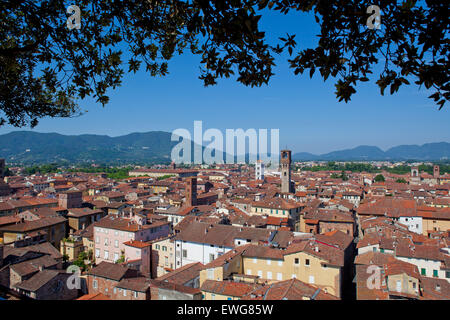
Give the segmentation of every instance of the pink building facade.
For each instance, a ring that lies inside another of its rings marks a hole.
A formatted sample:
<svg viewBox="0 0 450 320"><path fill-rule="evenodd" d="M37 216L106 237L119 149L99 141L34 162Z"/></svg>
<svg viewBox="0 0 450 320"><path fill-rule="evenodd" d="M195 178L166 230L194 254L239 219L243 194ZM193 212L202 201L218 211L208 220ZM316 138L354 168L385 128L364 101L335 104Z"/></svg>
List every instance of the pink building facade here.
<svg viewBox="0 0 450 320"><path fill-rule="evenodd" d="M96 223L94 230L94 251L95 263L98 264L103 261L110 262L116 262L123 255L126 261L142 259L144 254L144 247L140 249L138 254L137 249L125 244L131 241L148 242L161 237L167 236L171 231L171 226L169 222L163 221L156 221L152 223L147 223L146 218L142 219L118 217L114 215L109 215ZM151 256L151 250L150 247L146 249L146 255Z"/></svg>

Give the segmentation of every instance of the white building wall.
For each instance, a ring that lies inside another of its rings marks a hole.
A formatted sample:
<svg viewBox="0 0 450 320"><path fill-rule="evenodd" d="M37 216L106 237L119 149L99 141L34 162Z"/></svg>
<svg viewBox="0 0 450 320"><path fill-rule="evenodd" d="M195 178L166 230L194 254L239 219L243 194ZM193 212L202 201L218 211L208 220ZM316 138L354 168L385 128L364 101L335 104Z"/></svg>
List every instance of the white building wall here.
<svg viewBox="0 0 450 320"><path fill-rule="evenodd" d="M441 279L445 279L450 282L450 278L446 278L445 275L445 271L440 269L441 265L441 261L422 259L404 257L400 257L396 256L396 258L402 261L416 265L418 268L419 273L422 274L422 269L423 267L426 271L426 275L424 276L428 277L433 278L433 270L438 270L438 278Z"/></svg>
<svg viewBox="0 0 450 320"><path fill-rule="evenodd" d="M233 249L229 247L223 247L221 248L218 246L208 244L189 242L185 242L178 239L175 243L175 268L179 268L188 264L198 262L205 264L210 263L210 254L214 255L214 259L223 254ZM183 250L186 250L186 257L183 257Z"/></svg>
<svg viewBox="0 0 450 320"><path fill-rule="evenodd" d="M360 255L369 252L373 252L374 250L374 248L376 248L376 252L380 252L379 248L379 244L374 244L376 245L371 245L359 248L358 249L358 255Z"/></svg>
<svg viewBox="0 0 450 320"><path fill-rule="evenodd" d="M408 226L409 231L414 232L420 234L422 234L422 217L400 217L398 221L400 223Z"/></svg>

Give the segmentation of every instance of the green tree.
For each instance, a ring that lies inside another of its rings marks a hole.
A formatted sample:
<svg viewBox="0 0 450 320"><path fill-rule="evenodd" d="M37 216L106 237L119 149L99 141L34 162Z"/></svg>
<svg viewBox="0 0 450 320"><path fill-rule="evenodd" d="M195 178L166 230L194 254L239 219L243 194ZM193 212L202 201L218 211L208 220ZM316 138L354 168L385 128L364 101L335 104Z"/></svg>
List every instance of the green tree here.
<svg viewBox="0 0 450 320"><path fill-rule="evenodd" d="M119 87L125 72L136 72L142 67L152 76L168 75L168 61L187 50L201 58L199 76L205 86L214 85L219 78L235 77L237 81L247 86L260 86L268 83L274 73L275 57L287 51L289 65L295 75L309 73L311 78L317 70L324 80L334 77L338 101L349 101L361 82L376 81L382 95L389 86L391 94L397 92L400 86L412 83L433 90L432 99L442 108L449 99L448 8L444 1L384 0L365 1L331 0L314 1L256 0L241 0L191 1L79 0L75 3L81 9L82 25L80 30L69 30L65 24L68 17L65 0L16 0L0 2L0 108L2 112L0 124L8 123L15 126L36 125L42 117L73 117L85 112L80 107L80 100L90 96L103 106L109 102L107 91ZM312 14L321 28L317 46L299 48L294 35L289 34L274 41L260 28L260 18L274 12L281 15L294 12ZM371 15L366 9L371 5L378 5L382 12L382 29L368 30L367 22ZM382 65L378 76L372 76L378 65Z"/></svg>
<svg viewBox="0 0 450 320"><path fill-rule="evenodd" d="M85 263L85 259L86 261L88 257L86 253L87 252L80 252L79 256L73 262L73 264L77 266L83 271L85 271L87 267Z"/></svg>
<svg viewBox="0 0 450 320"><path fill-rule="evenodd" d="M164 180L172 177L175 175L165 175L158 177L157 180Z"/></svg>
<svg viewBox="0 0 450 320"><path fill-rule="evenodd" d="M341 176L335 173L333 173L333 175L332 173L330 177L333 179L339 179L340 177Z"/></svg>
<svg viewBox="0 0 450 320"><path fill-rule="evenodd" d="M8 167L7 166L4 172L4 175L5 177L12 176L12 173Z"/></svg>
<svg viewBox="0 0 450 320"><path fill-rule="evenodd" d="M123 250L121 252L121 256L119 258L116 262L116 264L120 264L124 262L125 262L125 254Z"/></svg>
<svg viewBox="0 0 450 320"><path fill-rule="evenodd" d="M63 254L63 258L62 256L63 260L63 262L67 262L69 260L69 256L67 254Z"/></svg>
<svg viewBox="0 0 450 320"><path fill-rule="evenodd" d="M395 181L398 183L405 183L406 185L407 181L405 179L401 178L400 178Z"/></svg>
<svg viewBox="0 0 450 320"><path fill-rule="evenodd" d="M378 174L374 179L375 182L385 182L385 178L382 174Z"/></svg>

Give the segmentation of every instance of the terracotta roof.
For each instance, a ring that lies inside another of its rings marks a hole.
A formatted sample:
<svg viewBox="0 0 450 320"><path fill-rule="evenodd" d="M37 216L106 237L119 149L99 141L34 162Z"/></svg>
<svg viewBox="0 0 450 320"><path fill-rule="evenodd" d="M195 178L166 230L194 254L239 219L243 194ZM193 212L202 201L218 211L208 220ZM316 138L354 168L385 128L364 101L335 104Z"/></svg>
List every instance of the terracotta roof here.
<svg viewBox="0 0 450 320"><path fill-rule="evenodd" d="M408 257L420 259L426 259L438 261L445 261L445 256L440 250L439 246L435 245L408 245L405 243L400 243L396 246L395 255L397 256L404 257Z"/></svg>
<svg viewBox="0 0 450 320"><path fill-rule="evenodd" d="M268 242L273 231L267 229L243 227L239 227L227 225L215 224L211 224L195 221L194 219L190 220L185 219L176 227L179 231L175 238L176 240L180 240L198 243L204 243L229 247L234 247L234 239L248 239L254 242ZM279 231L279 237L275 237L273 241L278 242L280 246L286 246L288 241L289 236L292 236L292 233L287 231Z"/></svg>
<svg viewBox="0 0 450 320"><path fill-rule="evenodd" d="M49 268L57 265L58 263L56 260L51 257L47 255L38 258L25 261L12 265L9 267L20 276L22 277L39 271L39 267Z"/></svg>
<svg viewBox="0 0 450 320"><path fill-rule="evenodd" d="M119 264L110 263L108 262L102 261L95 267L90 270L89 275L111 279L117 281L119 281L125 277L129 274L133 273L132 270L126 267Z"/></svg>
<svg viewBox="0 0 450 320"><path fill-rule="evenodd" d="M150 224L145 224L141 226L136 223L135 221L128 218L118 217L113 216L115 215L109 215L104 217L100 220L96 222L96 227L98 227L118 230L131 232L135 232L141 230L140 228L145 229L149 229L157 227L168 224L168 222L159 220L158 221L154 221Z"/></svg>
<svg viewBox="0 0 450 320"><path fill-rule="evenodd" d="M420 283L421 281L422 294L423 298L429 300L450 300L450 282L444 279L433 278L425 277L421 277Z"/></svg>
<svg viewBox="0 0 450 320"><path fill-rule="evenodd" d="M226 281L205 280L202 284L200 289L203 291L216 294L221 295L236 297L242 297L247 294L254 290L258 287L258 284L241 282Z"/></svg>
<svg viewBox="0 0 450 320"><path fill-rule="evenodd" d="M145 292L149 289L150 285L150 282L148 278L142 277L138 277L134 278L129 278L123 279L115 286L118 288L141 292Z"/></svg>
<svg viewBox="0 0 450 320"><path fill-rule="evenodd" d="M319 209L314 211L306 213L304 216L304 219L311 220L328 221L346 223L353 223L355 222L353 216L349 213L336 210Z"/></svg>
<svg viewBox="0 0 450 320"><path fill-rule="evenodd" d="M100 292L101 293L88 294L84 295L77 299L75 300L112 300L109 297Z"/></svg>
<svg viewBox="0 0 450 320"><path fill-rule="evenodd" d="M305 299L314 300L339 300L339 298L327 293L322 289L306 283L294 278L289 280L282 281L271 284L267 284L260 286L243 297L243 300L301 300Z"/></svg>
<svg viewBox="0 0 450 320"><path fill-rule="evenodd" d="M303 240L299 242L295 242L290 245L282 254L287 255L293 254L299 252L303 252L315 257L325 260L328 264L341 267L344 266L344 251L334 246L319 241L317 240L312 239L308 240Z"/></svg>
<svg viewBox="0 0 450 320"><path fill-rule="evenodd" d="M377 252L370 251L356 256L355 259L354 263L358 265L376 265L380 266L397 260L393 255Z"/></svg>
<svg viewBox="0 0 450 320"><path fill-rule="evenodd" d="M403 216L417 216L416 204L416 200L409 200L391 197L383 197L383 198L376 200L372 202L367 202L360 205L357 210L358 214L363 215L371 215L380 216L385 215L390 217L397 218Z"/></svg>
<svg viewBox="0 0 450 320"><path fill-rule="evenodd" d="M181 285L185 285L188 282L198 277L200 272L204 267L204 265L198 262L196 263L192 263L176 269L175 270L157 278L156 280L166 281L169 282Z"/></svg>
<svg viewBox="0 0 450 320"><path fill-rule="evenodd" d="M151 246L152 242L153 241L146 241L148 242L133 240L132 240L122 243L127 246L135 247L136 248L143 248Z"/></svg>
<svg viewBox="0 0 450 320"><path fill-rule="evenodd" d="M426 219L446 220L450 220L450 207L439 208L435 207L419 207L418 210L418 215Z"/></svg>
<svg viewBox="0 0 450 320"><path fill-rule="evenodd" d="M95 210L94 210L87 208L71 208L69 209L68 210L68 216L77 217L82 217L96 214L101 213L103 213L103 211L99 209Z"/></svg>
<svg viewBox="0 0 450 320"><path fill-rule="evenodd" d="M19 223L12 225L1 227L0 229L5 232L25 232L43 228L48 227L53 225L65 223L68 220L63 217L57 216L53 217L49 217L36 220L32 221L27 221Z"/></svg>
<svg viewBox="0 0 450 320"><path fill-rule="evenodd" d="M36 291L53 279L61 273L66 273L63 271L47 269L38 272L30 278L19 283L14 286L15 287L24 290L34 292Z"/></svg>
<svg viewBox="0 0 450 320"><path fill-rule="evenodd" d="M200 289L196 288L188 287L189 286L179 285L174 283L163 281L152 279L154 280L150 280L150 285L151 287L155 287L166 290L169 290L181 292L186 294L190 294L192 295L201 293Z"/></svg>
<svg viewBox="0 0 450 320"><path fill-rule="evenodd" d="M20 221L21 219L18 217L14 215L15 216L6 216L0 217L0 226L12 224L14 224Z"/></svg>
<svg viewBox="0 0 450 320"><path fill-rule="evenodd" d="M420 275L417 266L403 261L397 260L393 261L390 261L383 266L385 276L395 275L402 274L406 274L417 279L420 279Z"/></svg>

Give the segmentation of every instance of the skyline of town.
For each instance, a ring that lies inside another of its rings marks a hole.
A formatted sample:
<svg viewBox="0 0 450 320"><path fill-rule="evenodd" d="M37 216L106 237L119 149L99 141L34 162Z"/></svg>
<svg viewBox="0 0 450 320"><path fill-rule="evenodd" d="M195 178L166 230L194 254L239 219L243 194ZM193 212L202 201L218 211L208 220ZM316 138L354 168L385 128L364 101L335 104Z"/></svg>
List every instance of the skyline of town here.
<svg viewBox="0 0 450 320"><path fill-rule="evenodd" d="M0 222L0 299L117 300L270 300L450 300L450 166L418 163L373 162L369 165L348 162L341 169L340 164L315 162L293 163L291 150L281 150L279 170L267 169L261 160L254 166L231 164L179 167L175 164L131 167L115 171L111 168L59 170L46 172L31 172L20 166L6 168L4 159L0 161Z"/></svg>
<svg viewBox="0 0 450 320"><path fill-rule="evenodd" d="M421 308L427 301L441 302L445 309L450 299L450 158L449 7L438 1L286 1L282 0L150 1L121 0L37 1L0 1L0 309L6 318L6 304L20 311L17 302L53 301L74 304L75 308L52 313L66 319L68 311L96 316L83 306L83 301L114 301L111 308L93 306L102 318L108 308L115 318L163 313L163 318L175 316L179 319L262 317L282 318L281 314L289 311L289 317L304 315L307 306L317 315L338 314L336 306L345 308L344 316L363 315L351 305L367 301L408 301ZM47 316L53 310L34 309L47 305L39 302L28 310ZM402 318L413 307L392 305ZM141 313L134 302L121 306L115 301L139 302L146 310ZM333 307L320 308L327 301L333 301Z"/></svg>

